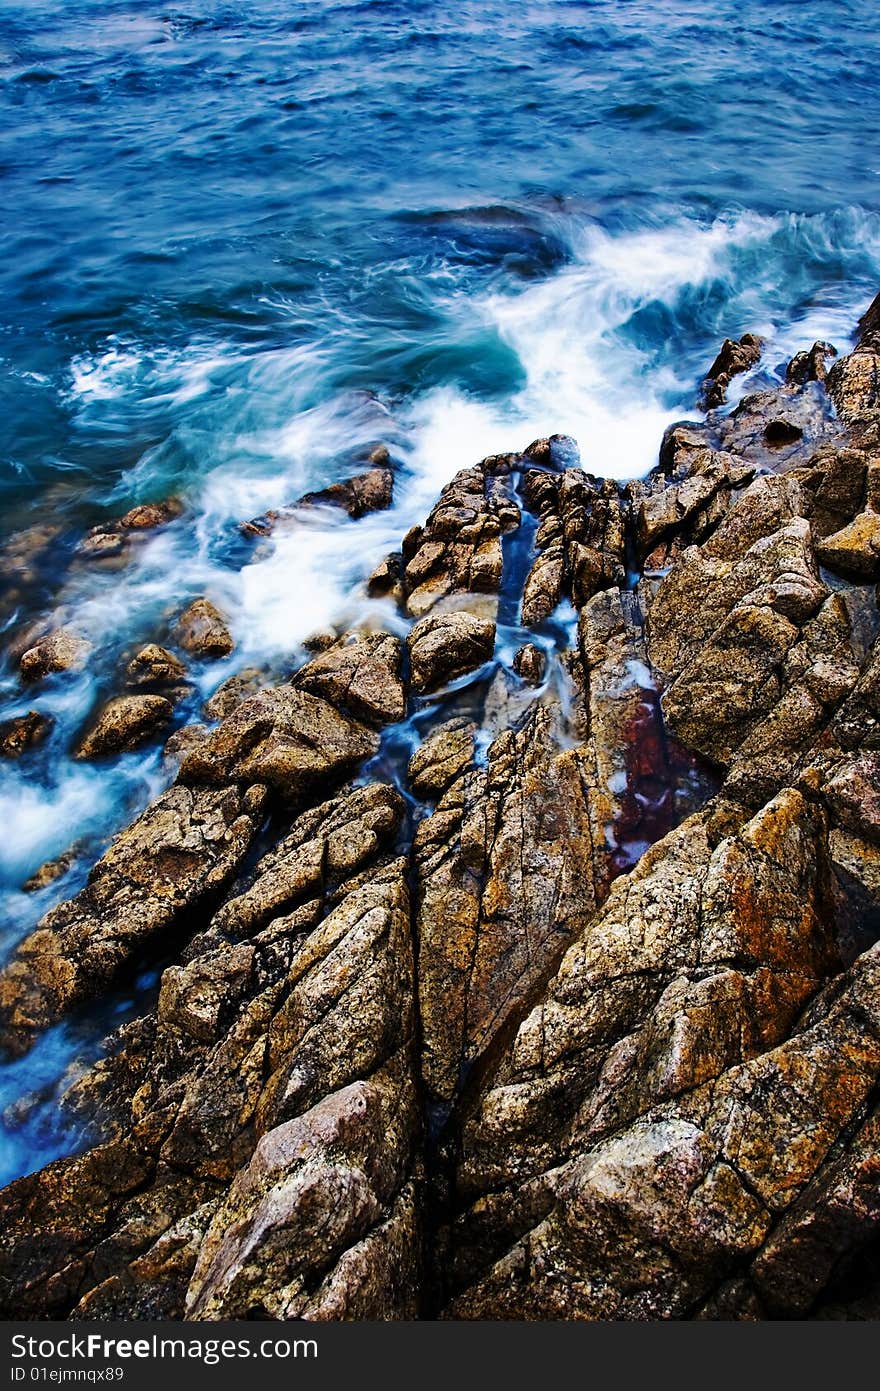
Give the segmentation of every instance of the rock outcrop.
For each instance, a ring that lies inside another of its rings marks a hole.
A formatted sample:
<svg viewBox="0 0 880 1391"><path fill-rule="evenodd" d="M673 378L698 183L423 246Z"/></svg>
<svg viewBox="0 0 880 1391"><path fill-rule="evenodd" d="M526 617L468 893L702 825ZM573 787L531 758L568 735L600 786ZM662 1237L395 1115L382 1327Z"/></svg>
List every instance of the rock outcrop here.
<svg viewBox="0 0 880 1391"><path fill-rule="evenodd" d="M880 1148L880 614L877 606L880 428L876 380L880 333L876 301L861 322L857 349L825 372L828 344L799 353L778 385L667 432L654 474L625 485L583 472L571 442L558 435L462 471L366 585L391 633L363 626L324 635L284 684L247 668L229 677L203 709L209 721L174 733L177 781L111 844L78 896L50 911L0 972L0 1044L21 1055L45 1029L109 996L148 961L158 972L158 991L61 1090L60 1109L80 1148L0 1192L0 1304L15 1316L170 1319L739 1319L877 1316ZM112 741L125 702L169 701L185 670L174 653L149 645L129 663L127 689L102 715ZM177 630L178 644L195 657L216 656L217 618L203 607ZM750 336L725 345L712 371L715 394L760 354Z"/></svg>

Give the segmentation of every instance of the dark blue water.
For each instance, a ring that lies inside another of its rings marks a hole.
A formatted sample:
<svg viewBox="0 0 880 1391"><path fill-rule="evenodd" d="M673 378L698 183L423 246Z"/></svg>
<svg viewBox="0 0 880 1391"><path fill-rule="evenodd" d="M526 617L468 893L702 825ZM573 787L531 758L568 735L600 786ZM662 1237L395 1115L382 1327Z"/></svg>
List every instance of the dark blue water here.
<svg viewBox="0 0 880 1391"><path fill-rule="evenodd" d="M208 592L229 611L237 654L199 676L204 694L237 666L287 657L312 630L364 613L363 579L460 466L554 430L575 435L588 468L623 478L651 467L664 424L693 410L699 381L722 336L756 330L768 339L764 371L820 336L846 348L855 319L880 284L880 26L869 0L696 0L575 3L276 3L0 0L0 163L5 215L0 226L0 537L47 524L62 559L86 525L143 500L179 494L188 511L121 572L62 568L31 587L13 571L8 630L40 612L79 626L96 645L89 671L23 693L11 664L0 668L0 718L34 706L56 717L55 735L42 750L0 770L0 891L6 951L53 901L74 889L107 836L169 779L157 753L130 755L100 770L70 761L69 746L100 691L111 689L123 654L192 595ZM355 524L319 517L242 569L235 560L235 524L347 472L377 440L388 440L400 464L393 510ZM89 845L68 877L36 897L20 892L24 878L80 837ZM51 1151L30 1132L9 1138L4 1173L27 1168ZM27 1088L26 1065L0 1073L5 1100ZM32 1071L43 1087L53 1049L68 1058L64 1033Z"/></svg>

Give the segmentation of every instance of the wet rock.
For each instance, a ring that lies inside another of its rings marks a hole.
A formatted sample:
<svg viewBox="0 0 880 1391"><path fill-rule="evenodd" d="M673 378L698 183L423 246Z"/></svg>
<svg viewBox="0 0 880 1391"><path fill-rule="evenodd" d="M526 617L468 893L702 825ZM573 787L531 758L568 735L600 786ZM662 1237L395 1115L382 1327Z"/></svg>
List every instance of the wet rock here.
<svg viewBox="0 0 880 1391"><path fill-rule="evenodd" d="M599 481L577 469L566 469L559 477L530 469L523 478L523 494L527 507L541 519L535 542L538 553L524 586L520 617L525 626L538 625L550 616L562 598L569 597L577 608L606 586L625 583L626 505L614 481Z"/></svg>
<svg viewBox="0 0 880 1391"><path fill-rule="evenodd" d="M786 372L786 380L789 384L802 385L811 381L825 382L828 371L826 359L837 357L837 348L826 342L816 341L810 350L798 352L789 362Z"/></svg>
<svg viewBox="0 0 880 1391"><path fill-rule="evenodd" d="M880 513L873 511L863 511L845 527L824 539L816 549L820 561L831 569L856 579L873 580L880 578Z"/></svg>
<svg viewBox="0 0 880 1391"><path fill-rule="evenodd" d="M830 1026L804 1024L802 1037L785 1035L837 961L827 917L828 865L823 818L798 795L789 792L713 851L698 817L651 850L630 877L617 883L603 911L568 951L542 1002L527 1016L466 1121L459 1185L469 1209L458 1222L459 1270L468 1287L449 1308L454 1317L678 1317L759 1249L773 1226L773 1214L787 1206L871 1084L859 1068L852 1014L844 1003ZM824 1134L817 1135L810 1089L828 1120ZM794 1078L804 1078L803 1104L792 1106ZM880 1064L873 1037L865 1050Z"/></svg>
<svg viewBox="0 0 880 1391"><path fill-rule="evenodd" d="M544 679L546 664L546 655L542 649L533 644L529 643L520 648L515 655L513 661L513 669L527 684L535 687L540 686Z"/></svg>
<svg viewBox="0 0 880 1391"><path fill-rule="evenodd" d="M407 776L414 795L424 800L438 798L472 763L474 752L474 740L478 729L468 718L457 718L442 725L428 735L410 759Z"/></svg>
<svg viewBox="0 0 880 1391"><path fill-rule="evenodd" d="M184 787L171 788L116 839L92 871L86 888L74 899L52 910L19 946L0 976L0 1046L16 1054L27 1049L36 1033L84 1001L99 996L148 942L182 922L219 892L239 866L262 820L265 790L255 786L243 792L231 787L193 791Z"/></svg>
<svg viewBox="0 0 880 1391"><path fill-rule="evenodd" d="M300 508L327 507L341 508L351 519L357 519L368 513L390 508L393 498L393 471L388 467L380 466L318 491L308 493L291 506L280 510L273 510L242 524L241 530L246 535L265 536L294 521Z"/></svg>
<svg viewBox="0 0 880 1391"><path fill-rule="evenodd" d="M50 1166L0 1193L5 1238L0 1263L2 1301L29 1315L41 1310L81 1317L223 1317L228 1314L315 1318L412 1318L419 1310L421 1222L417 1205L419 1124L415 1106L413 980L405 862L390 859L363 840L360 874L347 880L343 860L334 859L322 902L311 899L280 915L269 907L262 927L237 944L225 935L232 918L216 919L192 941L181 963L165 970L156 1009L124 1026L108 1056L76 1082L63 1101L70 1115L88 1113L99 1099L109 1134L85 1153ZM345 824L356 829L383 798L390 807L397 795L388 787L359 790L313 811L293 827L285 858L293 874L298 845L305 865L316 839L346 855ZM271 879L270 863L257 862L255 882Z"/></svg>
<svg viewBox="0 0 880 1391"><path fill-rule="evenodd" d="M739 341L725 339L719 352L708 371L703 387L702 401L706 410L718 407L726 401L726 391L733 376L747 372L759 362L763 348L763 340L751 333L745 333Z"/></svg>
<svg viewBox="0 0 880 1391"><path fill-rule="evenodd" d="M828 377L827 387L841 417L851 424L859 422L861 417L870 416L880 407L880 333L877 326L877 299L875 299L858 324L858 341L854 352L836 362Z"/></svg>
<svg viewBox="0 0 880 1391"><path fill-rule="evenodd" d="M163 756L173 765L179 766L188 753L200 746L208 736L210 732L206 725L199 723L194 723L183 726L172 734L166 742L163 748Z"/></svg>
<svg viewBox="0 0 880 1391"><path fill-rule="evenodd" d="M545 468L561 471L567 468L579 465L580 455L576 441L568 435L554 434L548 437L537 439L527 446L523 452L524 457Z"/></svg>
<svg viewBox="0 0 880 1391"><path fill-rule="evenodd" d="M222 787L232 782L242 786L263 782L287 803L298 803L315 788L326 788L349 774L362 760L376 751L379 739L372 730L334 709L327 701L289 686L264 690L242 701L225 720L183 759L178 778L186 785Z"/></svg>
<svg viewBox="0 0 880 1391"><path fill-rule="evenodd" d="M92 646L86 639L69 628L59 628L51 631L22 653L19 664L22 676L26 681L32 682L44 679L47 675L83 668Z"/></svg>
<svg viewBox="0 0 880 1391"><path fill-rule="evenodd" d="M355 790L300 816L291 832L260 860L258 871L247 888L220 907L214 922L227 936L237 939L248 935L309 897L325 895L392 846L403 819L403 801L392 788L381 784Z"/></svg>
<svg viewBox="0 0 880 1391"><path fill-rule="evenodd" d="M481 466L459 472L446 487L424 526L412 529L403 542L404 585L407 611L418 618L450 596L469 593L496 595L500 584L503 564L501 536L518 525L520 517L506 478L489 473Z"/></svg>
<svg viewBox="0 0 880 1391"><path fill-rule="evenodd" d="M0 757L17 759L28 749L46 740L54 725L53 719L37 711L30 711L26 714L0 722Z"/></svg>
<svg viewBox="0 0 880 1391"><path fill-rule="evenodd" d="M126 752L138 748L159 734L172 718L173 708L170 701L159 695L133 695L113 698L102 706L92 727L81 740L75 752L75 758L86 760Z"/></svg>
<svg viewBox="0 0 880 1391"><path fill-rule="evenodd" d="M538 708L516 734L507 731L490 747L487 767L467 770L449 785L432 815L418 825L414 844L418 889L419 982L425 1083L434 1099L449 1104L470 1067L484 1054L517 1007L587 919L596 902L592 838L579 751L559 752L552 712Z"/></svg>
<svg viewBox="0 0 880 1391"><path fill-rule="evenodd" d="M491 659L494 650L495 624L463 612L448 612L424 618L414 626L407 640L411 669L410 682L412 690L418 694L433 692L455 679L476 669Z"/></svg>
<svg viewBox="0 0 880 1391"><path fill-rule="evenodd" d="M370 575L367 581L367 593L372 598L389 598L398 604L402 604L404 596L402 569L402 557L395 552L385 558Z"/></svg>
<svg viewBox="0 0 880 1391"><path fill-rule="evenodd" d="M393 495L393 473L389 467L377 467L343 482L333 484L325 489L305 495L297 505L302 506L328 505L340 507L354 520L368 513L386 509L391 506Z"/></svg>
<svg viewBox="0 0 880 1391"><path fill-rule="evenodd" d="M136 505L122 517L93 527L78 545L76 555L82 559L99 561L114 560L126 561L133 552L133 545L147 533L168 525L183 513L183 505L179 500L173 498L161 502Z"/></svg>
<svg viewBox="0 0 880 1391"><path fill-rule="evenodd" d="M347 712L370 725L379 726L399 721L404 717L406 705L401 674L401 643L390 635L350 632L313 658L293 679L293 684L299 689L323 698L336 708Z"/></svg>
<svg viewBox="0 0 880 1391"><path fill-rule="evenodd" d="M174 632L175 639L184 650L199 659L217 659L229 655L233 649L234 643L225 619L213 603L205 598L198 598L184 610L177 621Z"/></svg>
<svg viewBox="0 0 880 1391"><path fill-rule="evenodd" d="M128 689L146 691L164 690L181 686L186 680L186 667L173 653L155 643L150 643L139 650L128 663L125 673L125 683Z"/></svg>
<svg viewBox="0 0 880 1391"><path fill-rule="evenodd" d="M257 668L245 668L222 683L202 707L202 713L207 720L223 720L245 699L258 692L265 683L265 674Z"/></svg>
<svg viewBox="0 0 880 1391"><path fill-rule="evenodd" d="M65 875L74 864L84 848L78 843L52 860L46 862L22 884L22 891L28 893L38 892L52 884Z"/></svg>

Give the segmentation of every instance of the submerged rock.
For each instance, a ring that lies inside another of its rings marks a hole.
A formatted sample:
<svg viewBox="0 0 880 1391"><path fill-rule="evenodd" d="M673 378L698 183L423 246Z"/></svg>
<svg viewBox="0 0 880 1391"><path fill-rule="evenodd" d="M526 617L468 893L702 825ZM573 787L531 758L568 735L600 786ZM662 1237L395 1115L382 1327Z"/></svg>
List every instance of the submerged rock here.
<svg viewBox="0 0 880 1391"><path fill-rule="evenodd" d="M27 714L0 722L0 757L17 759L28 749L44 741L53 728L54 720L38 711L29 711Z"/></svg>

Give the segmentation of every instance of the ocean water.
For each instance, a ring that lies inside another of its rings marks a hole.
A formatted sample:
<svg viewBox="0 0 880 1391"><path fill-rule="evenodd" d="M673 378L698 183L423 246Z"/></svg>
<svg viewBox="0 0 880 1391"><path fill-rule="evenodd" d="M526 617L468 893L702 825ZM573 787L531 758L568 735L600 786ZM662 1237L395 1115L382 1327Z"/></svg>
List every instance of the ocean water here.
<svg viewBox="0 0 880 1391"><path fill-rule="evenodd" d="M666 423L697 412L698 385L722 337L756 330L769 344L757 377L737 383L736 397L818 337L847 349L855 321L880 285L880 26L869 0L630 0L431 3L427 0L125 2L118 0L0 1L0 170L5 212L0 231L0 547L28 528L49 529L51 563L22 580L20 561L6 569L5 633L38 614L76 623L96 646L88 670L23 692L11 662L0 663L0 719L36 707L57 721L47 745L0 770L0 953L5 954L51 904L75 891L107 838L169 781L157 751L86 766L68 757L76 733L130 651L190 598L206 592L228 612L238 646L232 658L203 669L185 717L197 718L199 700L241 665L291 662L310 632L364 615L363 579L461 466L557 430L575 437L587 469L623 479L651 468ZM243 566L237 523L352 472L376 442L387 441L397 465L394 507L356 522L319 512ZM120 571L65 564L84 527L171 494L187 509ZM78 1024L49 1036L29 1061L0 1066L0 1109L36 1089L50 1101L59 1074L90 1045ZM7 1111L0 1171L7 1178L70 1146L42 1111ZM38 894L22 893L24 879L74 842L83 848L67 875Z"/></svg>

